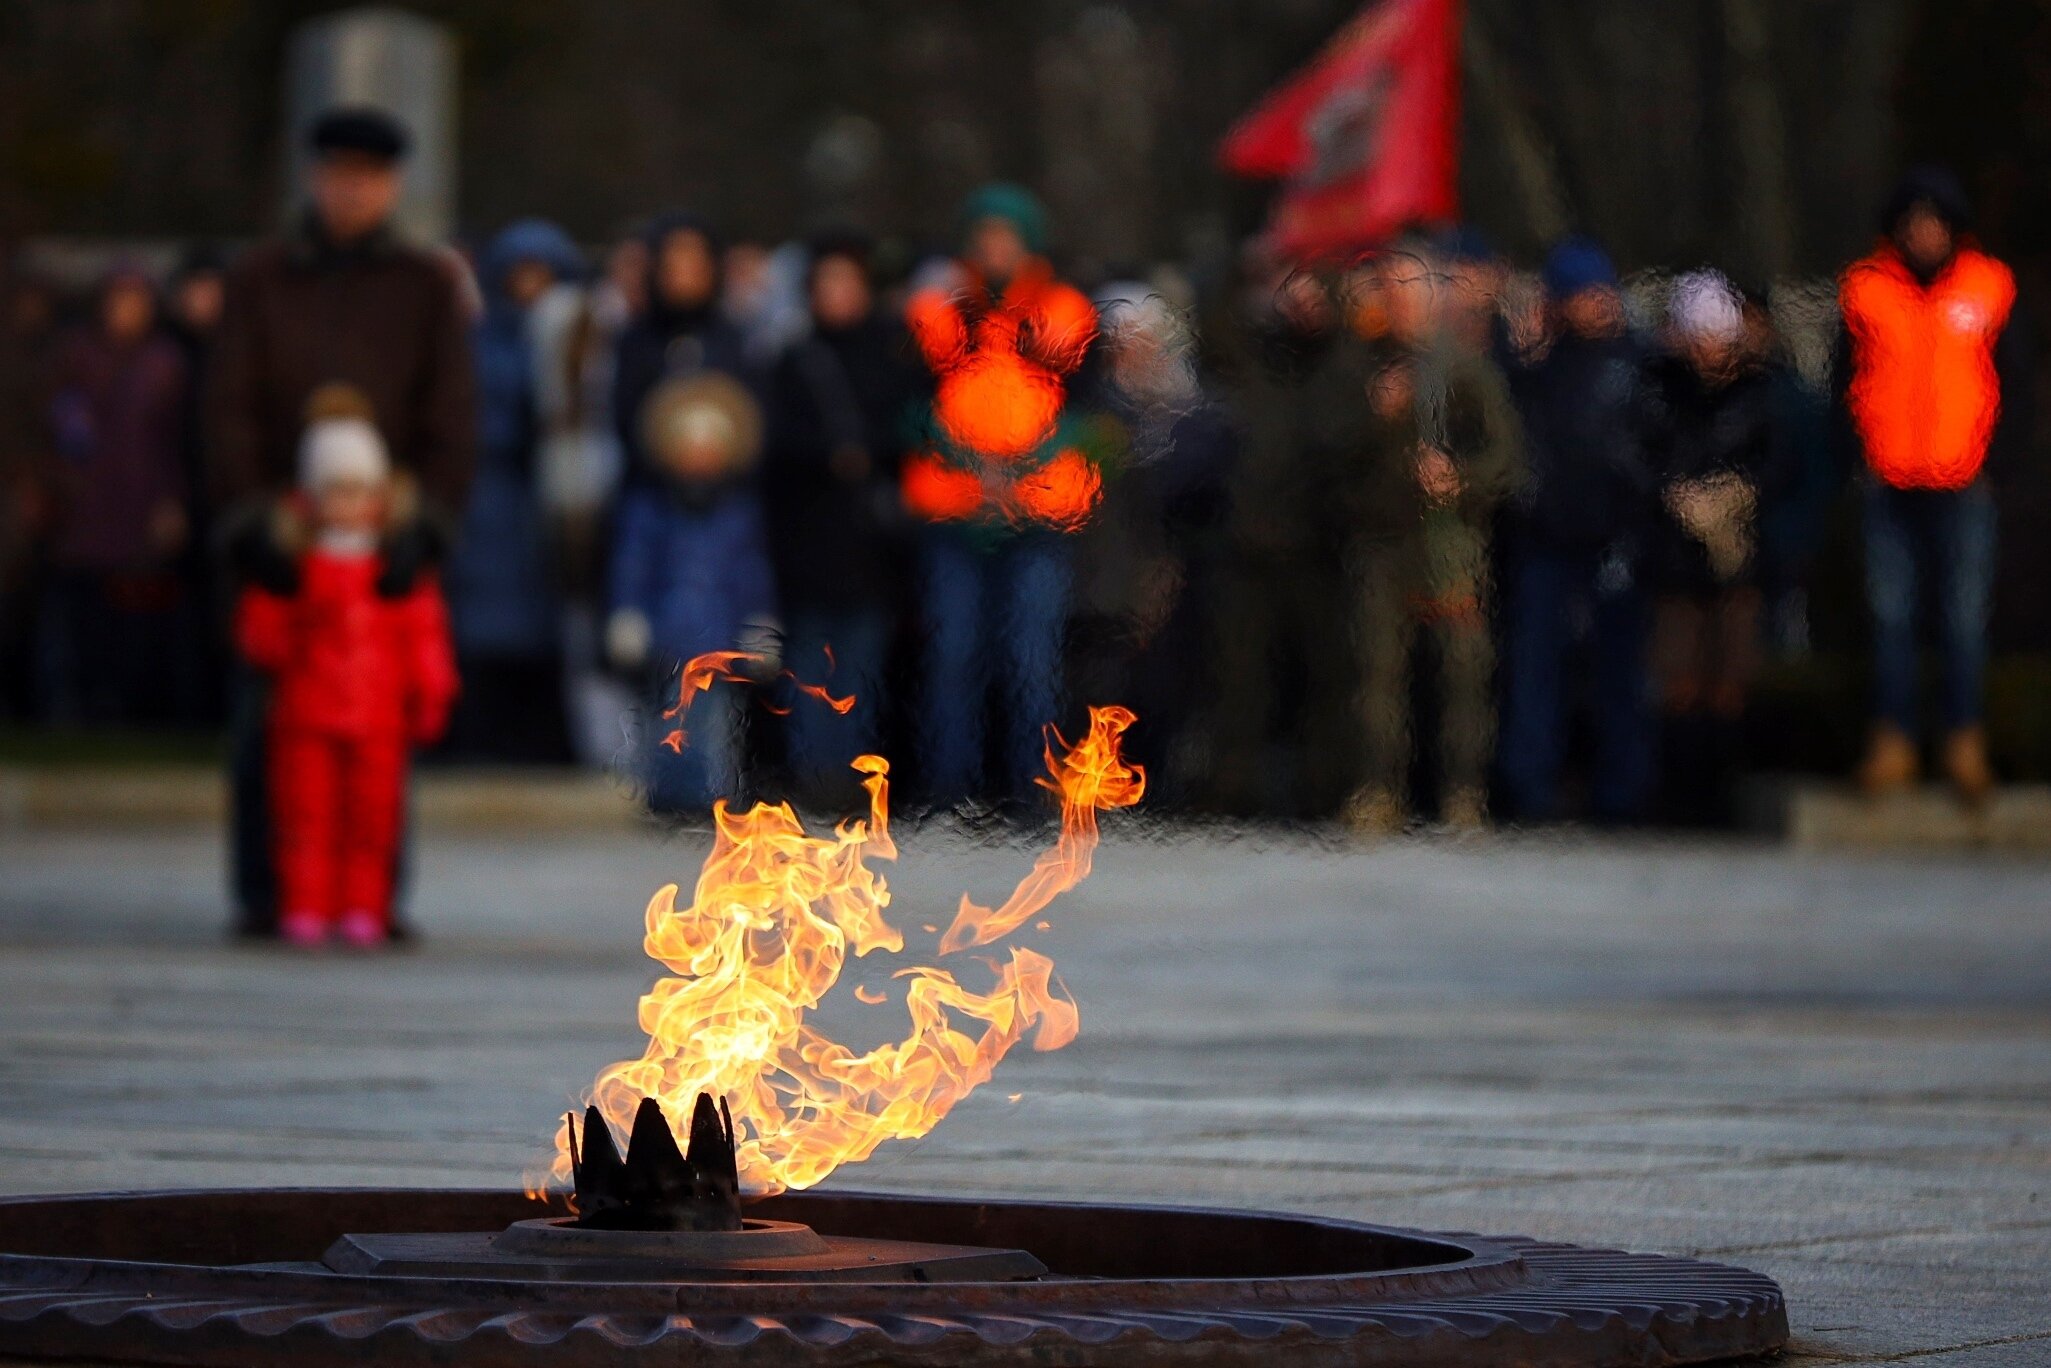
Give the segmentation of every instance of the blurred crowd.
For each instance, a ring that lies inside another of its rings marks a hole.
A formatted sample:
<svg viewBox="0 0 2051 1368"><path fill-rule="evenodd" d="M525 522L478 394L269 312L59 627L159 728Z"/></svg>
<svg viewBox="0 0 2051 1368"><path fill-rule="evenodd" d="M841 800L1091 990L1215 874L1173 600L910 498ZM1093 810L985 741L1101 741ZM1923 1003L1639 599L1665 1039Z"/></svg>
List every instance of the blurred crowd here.
<svg viewBox="0 0 2051 1368"><path fill-rule="evenodd" d="M1908 784L1921 758L1917 615L1926 599L1940 626L1939 765L1969 800L1991 785L1979 712L1995 513L1982 471L2022 426L2011 280L1973 244L1965 199L1942 172L1915 173L1883 211L1875 252L1846 271L1834 360L1801 366L1766 297L1709 268L1621 277L1599 243L1574 237L1522 270L1464 228L1425 228L1339 266L1292 265L1249 245L1235 279L1196 288L1171 266L1074 284L1047 254L1053 228L1031 193L993 184L968 199L942 250L920 258L841 232L781 243L728 239L706 218L664 213L596 249L535 218L454 249L407 246L390 227L406 133L379 115L344 110L319 125L305 211L277 238L234 253L195 247L164 279L117 261L83 302L17 272L7 301L0 513L0 679L8 714L40 724L229 727L245 821L268 820L280 665L232 625L248 594L313 595L307 555L374 546L368 603L437 590L458 690L446 719L414 711L411 740L452 761L627 766L669 810L762 793L844 803L857 753L889 753L905 788L938 808L1030 800L1049 723L1071 725L1085 702L1126 703L1159 800L1231 813L1340 814L1362 828L1560 819L1726 821L1746 758L1739 723L1763 659L1799 645L1826 510L1859 484L1876 659L1868 785ZM369 480L383 493L365 525L330 518L323 480ZM679 700L679 664L709 651L739 651L730 679Z"/></svg>

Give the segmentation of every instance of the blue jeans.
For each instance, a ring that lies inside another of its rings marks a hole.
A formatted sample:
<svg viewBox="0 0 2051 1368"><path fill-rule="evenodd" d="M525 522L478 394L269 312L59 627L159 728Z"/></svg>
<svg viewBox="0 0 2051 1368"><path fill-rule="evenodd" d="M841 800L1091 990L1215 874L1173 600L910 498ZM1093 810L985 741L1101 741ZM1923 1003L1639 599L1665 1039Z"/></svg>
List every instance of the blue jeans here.
<svg viewBox="0 0 2051 1368"><path fill-rule="evenodd" d="M785 727L787 755L794 777L805 786L830 785L849 778L849 764L858 755L877 750L886 700L885 687L891 631L889 615L882 610L860 608L841 611L793 610L785 645L785 664L802 683L824 686L835 697L852 694L857 701L844 717L818 699L799 695L793 689L785 700L792 709Z"/></svg>
<svg viewBox="0 0 2051 1368"><path fill-rule="evenodd" d="M1605 576L1603 555L1524 547L1509 560L1503 614L1505 687L1499 743L1499 768L1511 816L1527 821L1558 817L1558 785L1572 710L1564 661L1579 626L1586 621L1591 653L1590 687L1596 747L1590 799L1595 816L1608 821L1630 821L1642 816L1651 786L1652 752L1646 658L1649 614L1645 593L1614 570Z"/></svg>
<svg viewBox="0 0 2051 1368"><path fill-rule="evenodd" d="M1875 481L1865 491L1864 520L1868 601L1874 622L1875 717L1912 734L1916 730L1918 681L1917 615L1923 593L1933 593L1941 657L1943 721L1951 729L1977 724L1982 712L1988 625L1995 567L1996 511L1992 493L1983 480L1958 491L1897 489Z"/></svg>
<svg viewBox="0 0 2051 1368"><path fill-rule="evenodd" d="M945 802L986 795L982 781L986 706L993 680L1000 685L1004 710L1002 795L1029 797L1034 780L1045 772L1043 727L1057 721L1064 691L1062 650L1072 578L1070 549L1060 534L1030 531L988 547L960 528L937 526L925 529L920 546L921 597L926 635L921 718L921 752L927 791L934 800Z"/></svg>
<svg viewBox="0 0 2051 1368"><path fill-rule="evenodd" d="M680 719L662 716L678 699L679 671L673 667L656 678L648 692L640 742L649 809L660 814L703 813L718 799L737 800L741 795L743 685L718 680L693 696L687 711ZM680 729L685 733L676 747L665 744L665 740Z"/></svg>

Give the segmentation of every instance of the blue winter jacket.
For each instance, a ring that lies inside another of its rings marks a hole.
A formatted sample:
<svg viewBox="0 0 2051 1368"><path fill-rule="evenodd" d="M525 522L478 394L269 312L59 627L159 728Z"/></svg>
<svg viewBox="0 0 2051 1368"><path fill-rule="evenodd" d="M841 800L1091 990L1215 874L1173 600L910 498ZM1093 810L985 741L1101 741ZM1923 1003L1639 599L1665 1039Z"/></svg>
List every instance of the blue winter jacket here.
<svg viewBox="0 0 2051 1368"><path fill-rule="evenodd" d="M506 297L506 275L523 261L543 261L562 279L576 279L583 265L575 245L561 229L538 219L512 224L491 241L480 265L487 310L475 329L473 351L478 380L479 424L478 463L456 550L447 569L446 586L459 653L473 657L529 659L551 655L558 646L557 605L548 565L547 531L537 487L536 456L539 434L536 416L535 359L527 328L527 313Z"/></svg>
<svg viewBox="0 0 2051 1368"><path fill-rule="evenodd" d="M752 489L729 489L703 502L685 499L671 485L652 481L630 488L621 498L615 530L609 597L610 609L633 608L646 616L651 628L650 655L656 663L669 667L703 652L736 648L746 622L771 618L775 611L774 585L761 502Z"/></svg>

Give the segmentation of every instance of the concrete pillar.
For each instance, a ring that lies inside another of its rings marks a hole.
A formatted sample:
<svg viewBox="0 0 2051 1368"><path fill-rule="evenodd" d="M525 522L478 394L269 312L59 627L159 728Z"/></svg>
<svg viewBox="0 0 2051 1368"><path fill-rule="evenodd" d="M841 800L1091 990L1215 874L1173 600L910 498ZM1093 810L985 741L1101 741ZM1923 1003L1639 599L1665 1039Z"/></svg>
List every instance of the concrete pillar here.
<svg viewBox="0 0 2051 1368"><path fill-rule="evenodd" d="M457 57L453 40L444 26L396 8L372 5L332 13L299 25L289 45L286 90L288 202L296 205L302 190L308 127L321 112L336 105L367 105L383 109L404 124L412 136L412 150L405 166L405 189L398 211L399 227L421 242L444 241L455 228L457 215L456 118Z"/></svg>

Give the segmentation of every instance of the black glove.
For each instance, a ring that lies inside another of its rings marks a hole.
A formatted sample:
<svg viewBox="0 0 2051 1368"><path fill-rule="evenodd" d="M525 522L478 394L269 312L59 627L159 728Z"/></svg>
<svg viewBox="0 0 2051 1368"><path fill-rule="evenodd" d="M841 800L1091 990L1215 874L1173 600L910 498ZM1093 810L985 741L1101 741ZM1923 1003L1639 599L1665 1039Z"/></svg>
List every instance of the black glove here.
<svg viewBox="0 0 2051 1368"><path fill-rule="evenodd" d="M388 532L381 547L384 568L376 587L378 594L387 600L402 597L412 591L422 573L440 564L448 551L448 538L436 522L425 517L415 519Z"/></svg>
<svg viewBox="0 0 2051 1368"><path fill-rule="evenodd" d="M266 507L253 507L227 522L220 535L223 555L231 577L236 584L254 586L278 595L287 597L297 594L300 584L299 558L279 539L277 522Z"/></svg>

